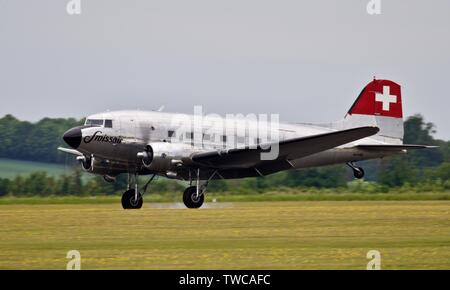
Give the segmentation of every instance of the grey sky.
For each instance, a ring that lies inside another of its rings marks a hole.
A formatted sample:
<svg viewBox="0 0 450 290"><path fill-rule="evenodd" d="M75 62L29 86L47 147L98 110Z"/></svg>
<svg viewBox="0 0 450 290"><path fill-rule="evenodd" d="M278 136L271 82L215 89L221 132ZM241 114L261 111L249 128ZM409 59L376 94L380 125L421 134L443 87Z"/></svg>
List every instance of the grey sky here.
<svg viewBox="0 0 450 290"><path fill-rule="evenodd" d="M156 109L164 104L166 111L193 113L193 105L203 105L206 113L280 113L281 120L323 122L341 119L362 88L374 76L391 79L403 85L404 115L420 113L437 125L439 138L450 139L449 94L447 86L450 82L450 0L421 1L401 0L382 0L382 15L371 16L366 13L367 0L310 0L306 1L292 0L139 0L81 0L82 15L68 16L65 7L69 0L0 0L0 115L10 113L22 119L37 120L43 117L79 117L109 109Z"/></svg>

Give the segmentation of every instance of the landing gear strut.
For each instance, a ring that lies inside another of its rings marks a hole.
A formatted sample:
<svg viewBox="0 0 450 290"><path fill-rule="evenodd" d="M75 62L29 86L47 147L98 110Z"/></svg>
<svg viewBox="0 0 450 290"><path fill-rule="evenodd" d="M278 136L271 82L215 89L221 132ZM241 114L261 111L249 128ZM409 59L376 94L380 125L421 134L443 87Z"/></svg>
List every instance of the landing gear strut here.
<svg viewBox="0 0 450 290"><path fill-rule="evenodd" d="M349 163L345 163L353 170L354 177L357 179L359 179L363 178L365 173L364 172L363 168L357 166L352 162L347 162Z"/></svg>
<svg viewBox="0 0 450 290"><path fill-rule="evenodd" d="M183 194L183 201L187 208L200 208L204 202L204 198L207 186L209 182L214 176L217 172L218 171L214 171L213 173L204 184L200 185L200 169L196 169L196 185L194 186L188 186L190 187L186 188ZM190 171L189 173L190 181L190 185L192 184L192 181Z"/></svg>
<svg viewBox="0 0 450 290"><path fill-rule="evenodd" d="M134 175L134 179L135 185L132 189L130 185L131 181L130 174L128 176L128 188L122 196L121 202L124 209L139 209L142 207L143 203L143 196L145 193L150 183L152 182L156 175L154 173L152 176L142 189L142 194L138 189L138 183L137 174Z"/></svg>

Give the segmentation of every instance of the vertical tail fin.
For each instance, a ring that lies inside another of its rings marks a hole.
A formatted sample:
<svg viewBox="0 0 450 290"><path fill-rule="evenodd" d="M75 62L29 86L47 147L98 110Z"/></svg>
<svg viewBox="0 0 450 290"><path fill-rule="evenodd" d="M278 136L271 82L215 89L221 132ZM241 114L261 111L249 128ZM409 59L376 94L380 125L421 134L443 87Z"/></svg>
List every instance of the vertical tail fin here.
<svg viewBox="0 0 450 290"><path fill-rule="evenodd" d="M370 137L391 144L403 144L403 120L402 103L401 88L399 84L389 80L374 80L366 85L346 115L344 121L344 127L348 128L371 125L379 127L380 129L379 133L372 137Z"/></svg>

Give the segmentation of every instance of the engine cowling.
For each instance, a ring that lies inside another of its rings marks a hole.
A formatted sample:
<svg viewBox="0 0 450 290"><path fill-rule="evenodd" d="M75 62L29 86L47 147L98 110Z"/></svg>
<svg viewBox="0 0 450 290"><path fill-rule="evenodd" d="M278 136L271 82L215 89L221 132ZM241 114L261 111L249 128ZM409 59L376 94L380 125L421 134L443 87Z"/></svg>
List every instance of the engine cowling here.
<svg viewBox="0 0 450 290"><path fill-rule="evenodd" d="M109 160L105 160L103 159L97 158L96 159L94 155L88 156L89 155L85 155L81 156L77 156L77 160L80 164L82 169L87 172L95 174L102 175L105 181L111 183L115 182L116 178L117 172L111 171L111 168L109 168Z"/></svg>
<svg viewBox="0 0 450 290"><path fill-rule="evenodd" d="M150 170L159 171L167 171L178 165L182 164L182 159L189 156L190 152L190 146L186 144L176 144L165 142L155 142L147 145L144 151L138 153L137 155L141 160L144 167Z"/></svg>

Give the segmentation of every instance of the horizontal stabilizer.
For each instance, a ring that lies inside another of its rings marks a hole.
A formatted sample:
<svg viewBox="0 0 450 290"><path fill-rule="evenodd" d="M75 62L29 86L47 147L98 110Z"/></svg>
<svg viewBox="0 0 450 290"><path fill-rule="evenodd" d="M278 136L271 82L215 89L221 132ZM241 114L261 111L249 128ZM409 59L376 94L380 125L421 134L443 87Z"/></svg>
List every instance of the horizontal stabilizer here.
<svg viewBox="0 0 450 290"><path fill-rule="evenodd" d="M427 149L438 148L438 146L429 146L425 145L407 144L397 145L391 144L383 144L379 145L358 145L357 148L368 150L387 151L398 151L403 150L422 149Z"/></svg>

